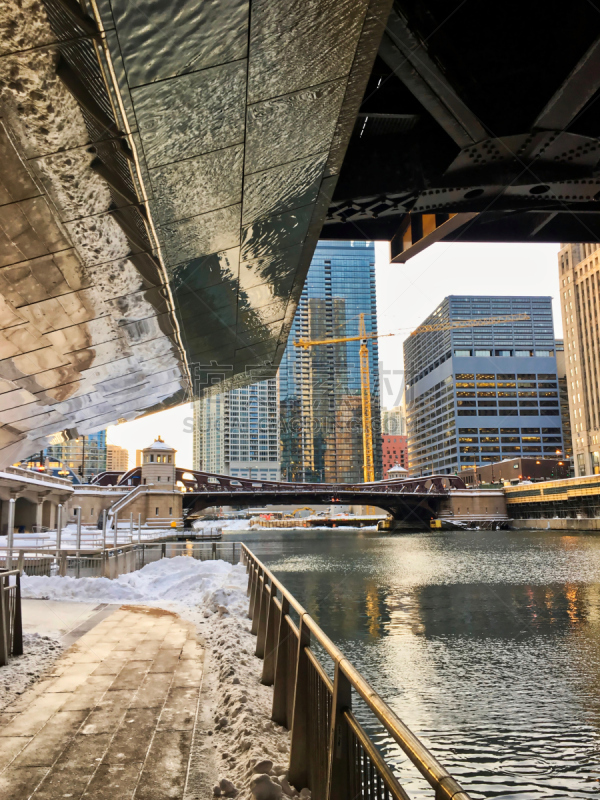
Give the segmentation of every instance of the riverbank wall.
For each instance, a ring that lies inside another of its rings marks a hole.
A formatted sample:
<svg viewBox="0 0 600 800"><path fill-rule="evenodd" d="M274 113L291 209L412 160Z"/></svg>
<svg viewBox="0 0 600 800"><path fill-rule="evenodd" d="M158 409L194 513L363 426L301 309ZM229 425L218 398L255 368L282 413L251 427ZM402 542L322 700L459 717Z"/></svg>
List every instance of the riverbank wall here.
<svg viewBox="0 0 600 800"><path fill-rule="evenodd" d="M511 530L546 530L579 531L600 531L600 518L555 518L551 519L513 519L509 526Z"/></svg>

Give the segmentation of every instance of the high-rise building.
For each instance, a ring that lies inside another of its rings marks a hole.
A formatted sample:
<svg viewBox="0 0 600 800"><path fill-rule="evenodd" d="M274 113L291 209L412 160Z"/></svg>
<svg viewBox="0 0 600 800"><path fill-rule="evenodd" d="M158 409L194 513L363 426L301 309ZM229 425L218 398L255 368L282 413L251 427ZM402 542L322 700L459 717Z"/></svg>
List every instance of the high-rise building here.
<svg viewBox="0 0 600 800"><path fill-rule="evenodd" d="M405 409L402 404L401 406L396 406L390 409L383 409L381 415L382 435L393 435L406 436L406 422Z"/></svg>
<svg viewBox="0 0 600 800"><path fill-rule="evenodd" d="M420 334L404 342L409 470L414 475L457 472L461 469L518 455L554 457L564 453L551 301L550 297L510 297L451 296L445 298L423 324L446 323L495 316L526 314L530 319L491 326L458 328Z"/></svg>
<svg viewBox="0 0 600 800"><path fill-rule="evenodd" d="M279 453L279 408L276 378L270 378L247 387L236 389L206 397L194 403L194 432L193 451L194 469L241 477L268 480L277 480L281 477Z"/></svg>
<svg viewBox="0 0 600 800"><path fill-rule="evenodd" d="M363 480L363 443L359 341L315 346L307 350L293 345L299 338L318 339L359 335L359 314L364 313L367 333L377 332L374 258L374 244L362 241L321 241L317 245L299 302L279 371L280 392L282 477L289 480L313 482L357 482ZM371 407L373 434L375 477L381 478L380 408L377 340L369 340Z"/></svg>
<svg viewBox="0 0 600 800"><path fill-rule="evenodd" d="M600 244L563 244L558 254L561 309L563 322L565 375L567 381L575 475L580 476L600 473L600 336L598 327L600 323Z"/></svg>
<svg viewBox="0 0 600 800"><path fill-rule="evenodd" d="M555 340L555 352L557 363L557 368L562 425L564 450L565 459L569 461L570 468L573 468L573 450L569 401L569 387L564 349L564 340Z"/></svg>
<svg viewBox="0 0 600 800"><path fill-rule="evenodd" d="M408 469L408 447L406 435L395 435L382 433L382 470L384 479L388 477L389 470L396 466Z"/></svg>
<svg viewBox="0 0 600 800"><path fill-rule="evenodd" d="M107 444L106 470L109 471L125 472L128 470L129 460L129 454L127 449L113 444Z"/></svg>
<svg viewBox="0 0 600 800"><path fill-rule="evenodd" d="M83 435L59 444L51 445L40 453L32 455L26 463L33 466L35 464L45 465L52 469L69 468L79 479L83 483L88 483L93 476L106 470L107 456L106 429L92 434Z"/></svg>

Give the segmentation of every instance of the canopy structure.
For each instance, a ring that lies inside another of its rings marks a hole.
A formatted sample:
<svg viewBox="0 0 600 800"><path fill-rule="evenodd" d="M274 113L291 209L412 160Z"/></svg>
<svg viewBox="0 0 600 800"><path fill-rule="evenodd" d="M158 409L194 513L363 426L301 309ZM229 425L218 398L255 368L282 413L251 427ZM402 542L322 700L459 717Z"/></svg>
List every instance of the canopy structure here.
<svg viewBox="0 0 600 800"><path fill-rule="evenodd" d="M8 0L0 10L3 37L0 52L0 463L10 463L52 443L174 405L200 394L269 377L279 365L317 238L390 239L394 260L403 261L433 241L454 239L484 241L590 241L598 237L598 81L597 9L586 1L544 10L512 2L491 6L384 0L215 0L211 3L155 0Z"/></svg>

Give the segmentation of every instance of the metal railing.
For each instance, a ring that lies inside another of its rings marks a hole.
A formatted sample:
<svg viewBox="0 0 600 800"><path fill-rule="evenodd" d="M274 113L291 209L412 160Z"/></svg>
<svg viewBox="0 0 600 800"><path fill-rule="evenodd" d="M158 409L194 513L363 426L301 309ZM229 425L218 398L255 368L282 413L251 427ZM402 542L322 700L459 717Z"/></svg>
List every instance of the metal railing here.
<svg viewBox="0 0 600 800"><path fill-rule="evenodd" d="M24 572L29 576L104 577L114 579L120 575L132 572L142 568L147 564L165 558L185 556L200 560L224 560L234 564L240 562L241 546L239 542L223 542L197 541L175 542L168 541L151 543L129 543L89 552L83 552L72 549L35 549L27 546L10 548L12 564L16 561L18 572ZM0 546L0 569L7 564L9 548Z"/></svg>
<svg viewBox="0 0 600 800"><path fill-rule="evenodd" d="M263 659L262 684L274 685L272 720L292 731L289 782L299 789L306 787L311 790L313 800L408 800L408 795L352 711L352 694L358 695L372 714L413 763L434 791L436 800L469 800L469 796L350 663L299 603L245 545L241 543L242 557L248 572L249 615L252 620L252 632L257 636L256 655ZM332 681L310 644L315 644L331 659L334 677ZM290 613L298 614L299 624L295 624Z"/></svg>
<svg viewBox="0 0 600 800"><path fill-rule="evenodd" d="M6 665L10 656L18 656L23 654L23 642L21 609L20 570L0 570L0 666Z"/></svg>

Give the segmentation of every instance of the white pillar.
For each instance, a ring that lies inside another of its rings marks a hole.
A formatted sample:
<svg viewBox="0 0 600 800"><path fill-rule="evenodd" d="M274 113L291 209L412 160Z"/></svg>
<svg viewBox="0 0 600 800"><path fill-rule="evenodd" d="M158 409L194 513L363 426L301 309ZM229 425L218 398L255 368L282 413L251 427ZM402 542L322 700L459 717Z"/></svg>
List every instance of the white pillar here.
<svg viewBox="0 0 600 800"><path fill-rule="evenodd" d="M108 510L104 508L102 515L102 549L105 550L106 548L106 542L107 524Z"/></svg>
<svg viewBox="0 0 600 800"><path fill-rule="evenodd" d="M138 516L138 544L141 543L141 513L139 513Z"/></svg>
<svg viewBox="0 0 600 800"><path fill-rule="evenodd" d="M6 568L10 570L12 567L12 550L14 538L14 530L15 510L16 498L10 498L9 502L8 517L7 540L7 547Z"/></svg>
<svg viewBox="0 0 600 800"><path fill-rule="evenodd" d="M81 546L81 511L82 511L81 507L75 507L76 519L76 548L78 556Z"/></svg>
<svg viewBox="0 0 600 800"><path fill-rule="evenodd" d="M57 526L56 541L55 545L58 552L61 548L62 526L62 516L63 506L59 503L57 507Z"/></svg>

